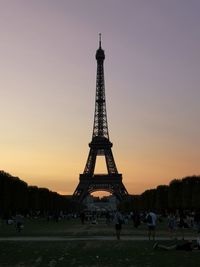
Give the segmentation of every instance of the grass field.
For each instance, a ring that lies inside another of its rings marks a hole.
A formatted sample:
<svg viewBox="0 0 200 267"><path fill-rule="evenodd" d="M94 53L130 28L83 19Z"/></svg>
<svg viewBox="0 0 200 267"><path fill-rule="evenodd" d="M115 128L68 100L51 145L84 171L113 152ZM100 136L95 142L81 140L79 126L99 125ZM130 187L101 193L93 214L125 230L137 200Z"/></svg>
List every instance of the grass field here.
<svg viewBox="0 0 200 267"><path fill-rule="evenodd" d="M45 219L39 219L33 220L26 219L25 221L24 228L21 233L17 233L14 225L8 225L2 222L1 221L0 228L0 237L13 236L72 236L76 237L85 236L110 236L115 234L114 225L112 224L106 225L105 220L101 220L98 224L93 224L86 222L83 226L78 219L66 220L61 221L57 222L53 221L49 221L49 222ZM123 225L122 236L147 236L147 229L146 224L142 224L138 229L134 228L132 222L128 222L130 223ZM157 235L165 237L170 235L167 230L167 225L165 221L158 224L157 231ZM196 234L196 231L192 229L188 229L185 233L186 236L192 236ZM176 233L178 238L181 237L181 233L178 229Z"/></svg>
<svg viewBox="0 0 200 267"><path fill-rule="evenodd" d="M153 241L135 241L131 240L125 241L123 238L129 236L146 236L146 225L142 225L139 229L135 229L131 223L127 225L123 225L122 240L86 240L80 241L76 240L72 241L67 240L63 241L0 241L0 267L6 266L9 267L13 266L18 267L32 267L77 266L122 266L145 267L158 266L169 267L197 267L200 261L200 252L169 251L153 250ZM76 237L103 236L105 237L114 236L114 225L107 226L104 222L94 225L88 223L84 225L80 224L79 220L54 222L48 222L45 220L26 220L24 229L21 233L17 233L13 225L9 225L1 224L0 229L0 237L15 237L19 236L30 237ZM167 228L165 222L158 225L158 236L168 236ZM185 235L195 235L195 231L189 230ZM172 241L162 241L162 244L171 244L174 242Z"/></svg>
<svg viewBox="0 0 200 267"><path fill-rule="evenodd" d="M200 256L199 252L167 251L152 250L152 242L144 241L97 241L73 241L71 242L19 242L21 243L12 242L0 243L0 266L43 266L47 266L51 267L56 266L119 266L149 267L151 266L176 267L186 266L193 267L198 267Z"/></svg>

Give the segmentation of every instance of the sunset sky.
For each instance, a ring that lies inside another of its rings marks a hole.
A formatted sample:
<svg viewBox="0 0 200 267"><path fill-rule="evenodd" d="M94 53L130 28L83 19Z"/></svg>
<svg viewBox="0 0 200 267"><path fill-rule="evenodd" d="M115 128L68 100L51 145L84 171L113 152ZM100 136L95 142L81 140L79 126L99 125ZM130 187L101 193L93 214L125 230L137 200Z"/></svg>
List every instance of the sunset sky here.
<svg viewBox="0 0 200 267"><path fill-rule="evenodd" d="M200 23L200 0L41 0L0 0L0 169L19 177L31 185L35 185L65 194L72 194L79 181L79 174L83 172L89 152L88 144L91 140L94 114L96 71L95 53L98 46L98 34L102 32L102 44L106 57L104 64L107 111L110 140L113 144L112 150L119 172L123 174L123 181L129 193L137 194L161 184L168 184L170 180L200 173ZM103 172L105 167L99 158L95 172Z"/></svg>

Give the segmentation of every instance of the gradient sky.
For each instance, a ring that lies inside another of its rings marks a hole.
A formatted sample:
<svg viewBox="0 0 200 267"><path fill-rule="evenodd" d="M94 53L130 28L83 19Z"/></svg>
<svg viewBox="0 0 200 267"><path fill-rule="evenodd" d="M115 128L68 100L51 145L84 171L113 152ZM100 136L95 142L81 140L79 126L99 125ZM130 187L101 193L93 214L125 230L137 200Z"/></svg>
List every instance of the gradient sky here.
<svg viewBox="0 0 200 267"><path fill-rule="evenodd" d="M95 96L96 68L95 52L98 47L98 33L102 32L102 46L105 51L105 79L108 123L110 139L113 144L113 153L119 172L123 174L123 181L129 193L136 194L160 184L168 184L172 179L200 173L200 59L200 0L34 0L0 0L0 169L19 177L29 184L47 188L65 194L72 194L79 181L79 173L83 172L89 151L88 144L91 140L93 123ZM104 167L99 158L95 172L102 172Z"/></svg>

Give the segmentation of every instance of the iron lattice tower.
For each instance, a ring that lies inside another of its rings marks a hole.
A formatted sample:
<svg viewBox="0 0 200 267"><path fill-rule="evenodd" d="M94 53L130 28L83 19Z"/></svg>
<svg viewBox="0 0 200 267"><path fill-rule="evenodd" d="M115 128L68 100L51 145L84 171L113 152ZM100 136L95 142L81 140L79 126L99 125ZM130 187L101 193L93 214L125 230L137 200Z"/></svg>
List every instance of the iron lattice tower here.
<svg viewBox="0 0 200 267"><path fill-rule="evenodd" d="M119 174L115 163L111 148L112 148L112 144L109 139L108 126L107 120L106 105L105 92L104 71L104 67L103 65L105 57L104 51L101 46L101 33L99 36L99 47L96 53L97 66L96 89L95 107L94 122L93 129L92 140L89 144L90 149L88 157L85 168L83 174L80 174L79 183L73 195L76 200L82 202L85 197L91 193L95 191L107 191L116 196L118 200L121 200L127 196L128 196L128 192L122 182L122 174ZM106 174L94 174L95 167L96 161L97 156L105 156L106 165L108 173Z"/></svg>

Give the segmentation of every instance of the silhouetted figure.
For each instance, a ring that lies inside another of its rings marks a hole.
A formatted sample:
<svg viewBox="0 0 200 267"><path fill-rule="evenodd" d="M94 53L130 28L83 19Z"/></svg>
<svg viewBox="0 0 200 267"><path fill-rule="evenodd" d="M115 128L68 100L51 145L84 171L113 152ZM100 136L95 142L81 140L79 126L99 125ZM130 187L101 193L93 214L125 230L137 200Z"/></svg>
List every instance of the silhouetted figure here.
<svg viewBox="0 0 200 267"><path fill-rule="evenodd" d="M60 212L56 211L54 213L53 219L54 217L55 222L59 222L59 217L60 219L59 214L59 213Z"/></svg>
<svg viewBox="0 0 200 267"><path fill-rule="evenodd" d="M123 218L122 214L118 211L117 210L114 217L115 227L117 240L120 240L120 237L122 228Z"/></svg>
<svg viewBox="0 0 200 267"><path fill-rule="evenodd" d="M195 224L197 228L197 232L200 233L200 210L199 210L195 212L194 219Z"/></svg>
<svg viewBox="0 0 200 267"><path fill-rule="evenodd" d="M155 236L156 226L157 217L155 213L151 211L148 214L147 212L146 219L146 220L148 228L148 236L149 240L151 240L151 236L153 240L155 240Z"/></svg>
<svg viewBox="0 0 200 267"><path fill-rule="evenodd" d="M84 224L85 222L85 214L83 210L80 214L81 223Z"/></svg>
<svg viewBox="0 0 200 267"><path fill-rule="evenodd" d="M168 227L170 234L172 238L176 236L174 236L175 234L176 222L176 218L174 214L172 213L171 212L168 218Z"/></svg>
<svg viewBox="0 0 200 267"><path fill-rule="evenodd" d="M17 214L15 218L16 228L17 232L21 232L21 231L23 228L23 219L22 215L18 214Z"/></svg>
<svg viewBox="0 0 200 267"><path fill-rule="evenodd" d="M179 224L178 225L181 231L182 238L184 241L184 228L188 228L186 226L186 222L185 221L186 217L183 211L181 209L179 212Z"/></svg>
<svg viewBox="0 0 200 267"><path fill-rule="evenodd" d="M132 215L133 223L135 228L139 228L137 227L141 224L140 219L140 215L138 211L134 211L134 213Z"/></svg>
<svg viewBox="0 0 200 267"><path fill-rule="evenodd" d="M110 212L108 210L105 215L106 219L106 224L110 224L111 216L110 217Z"/></svg>
<svg viewBox="0 0 200 267"><path fill-rule="evenodd" d="M186 251L199 250L200 252L200 244L199 239L197 239L196 244L193 244L192 240L188 240L181 244L176 244L178 243L168 246L157 243L154 244L153 248L155 249L159 248L165 250L179 250Z"/></svg>

